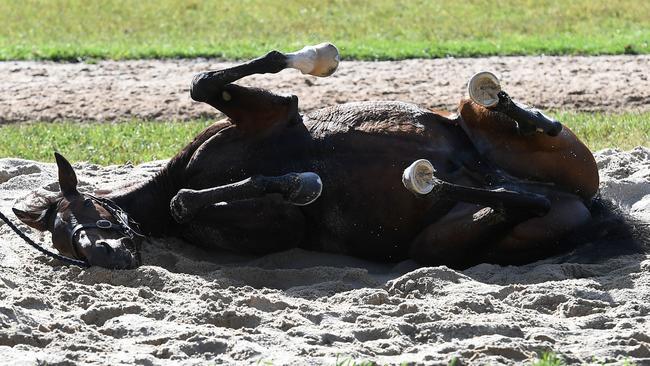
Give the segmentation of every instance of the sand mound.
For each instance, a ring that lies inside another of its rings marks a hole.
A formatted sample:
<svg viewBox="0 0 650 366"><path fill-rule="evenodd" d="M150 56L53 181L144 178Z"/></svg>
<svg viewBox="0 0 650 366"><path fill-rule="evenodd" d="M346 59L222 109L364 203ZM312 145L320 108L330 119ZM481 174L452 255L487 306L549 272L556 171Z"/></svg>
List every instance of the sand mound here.
<svg viewBox="0 0 650 366"><path fill-rule="evenodd" d="M135 270L111 271L100 268L83 269L66 266L36 253L1 224L0 237L0 359L9 364L33 364L39 362L63 365L81 363L102 364L133 363L147 365L161 364L248 363L271 361L275 364L333 364L337 358L371 359L381 363L415 362L425 364L445 364L456 356L464 363L515 363L533 359L538 351L553 350L570 362L619 361L626 359L642 364L650 362L650 257L643 255L619 256L597 264L561 263L547 260L520 267L505 267L483 264L461 272L442 267L419 268L411 262L388 265L367 262L350 257L296 250L255 258L204 252L177 240L157 240L146 245L143 255L145 265ZM650 149L638 148L628 152L605 150L597 154L602 180L602 193L630 210L633 215L650 222ZM16 159L0 159L0 210L9 214L13 201L35 187L56 190L54 165ZM116 183L151 175L164 163L155 161L138 167L77 164L81 188L91 190L103 182ZM49 237L22 226L34 239L49 242Z"/></svg>

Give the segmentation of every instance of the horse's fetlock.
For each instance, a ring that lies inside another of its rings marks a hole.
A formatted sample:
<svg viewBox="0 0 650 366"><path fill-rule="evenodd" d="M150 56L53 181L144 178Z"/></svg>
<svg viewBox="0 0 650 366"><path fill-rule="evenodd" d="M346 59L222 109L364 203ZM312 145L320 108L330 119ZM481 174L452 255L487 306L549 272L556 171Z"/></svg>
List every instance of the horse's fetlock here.
<svg viewBox="0 0 650 366"><path fill-rule="evenodd" d="M261 191L267 191L269 187L269 178L261 175L254 175L249 178L250 183L257 189Z"/></svg>
<svg viewBox="0 0 650 366"><path fill-rule="evenodd" d="M273 51L269 51L265 56L265 58L269 59L270 61L274 61L283 60L285 56L284 55L283 53L277 50L271 50Z"/></svg>
<svg viewBox="0 0 650 366"><path fill-rule="evenodd" d="M268 71L264 72L276 73L282 71L287 65L287 59L286 55L276 50L274 50L267 53L263 58L264 63L268 65L264 68L268 67Z"/></svg>

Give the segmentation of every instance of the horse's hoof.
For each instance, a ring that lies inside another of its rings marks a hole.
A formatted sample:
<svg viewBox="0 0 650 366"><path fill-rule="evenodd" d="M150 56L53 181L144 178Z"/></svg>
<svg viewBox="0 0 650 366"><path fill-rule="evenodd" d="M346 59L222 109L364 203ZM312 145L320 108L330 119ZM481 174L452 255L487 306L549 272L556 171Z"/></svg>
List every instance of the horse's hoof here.
<svg viewBox="0 0 650 366"><path fill-rule="evenodd" d="M425 195L431 192L434 187L434 174L435 170L431 162L425 159L418 159L403 171L402 182L407 189L412 192L419 195Z"/></svg>
<svg viewBox="0 0 650 366"><path fill-rule="evenodd" d="M468 93L472 101L485 107L495 107L499 102L497 95L501 89L498 78L492 73L487 71L483 71L473 75L468 83Z"/></svg>
<svg viewBox="0 0 650 366"><path fill-rule="evenodd" d="M320 77L326 77L332 75L338 67L340 59L338 49L332 43L323 43L313 46L307 46L300 50L292 53L287 53L287 63L288 67L299 69L304 74L308 74Z"/></svg>
<svg viewBox="0 0 650 366"><path fill-rule="evenodd" d="M303 173L298 173L299 187L289 194L287 198L288 202L294 205L303 206L313 203L321 195L323 186L322 182L318 174L311 172L307 172Z"/></svg>

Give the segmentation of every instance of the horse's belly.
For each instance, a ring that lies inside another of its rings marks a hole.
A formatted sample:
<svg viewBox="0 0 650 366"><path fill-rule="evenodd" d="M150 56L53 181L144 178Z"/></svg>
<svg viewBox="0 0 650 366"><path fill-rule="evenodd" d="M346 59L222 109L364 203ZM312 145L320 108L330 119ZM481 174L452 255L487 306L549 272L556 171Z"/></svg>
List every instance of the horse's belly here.
<svg viewBox="0 0 650 366"><path fill-rule="evenodd" d="M357 256L385 260L399 260L407 254L410 243L422 228L424 215L431 210L434 204L431 200L418 198L404 187L401 180L402 170L411 163L410 159L393 158L389 160L385 155L351 157L343 163L338 158L323 166L320 173L324 185L321 197L311 205L302 208L307 218L309 239L307 245L319 250L348 253Z"/></svg>

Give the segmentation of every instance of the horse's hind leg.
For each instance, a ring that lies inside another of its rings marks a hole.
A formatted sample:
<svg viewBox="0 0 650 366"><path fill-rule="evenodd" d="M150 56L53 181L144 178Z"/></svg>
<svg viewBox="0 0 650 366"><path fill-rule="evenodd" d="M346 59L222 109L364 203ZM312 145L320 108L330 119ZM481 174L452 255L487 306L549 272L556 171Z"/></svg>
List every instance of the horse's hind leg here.
<svg viewBox="0 0 650 366"><path fill-rule="evenodd" d="M269 194L277 193L281 195L286 203L297 206L310 204L320 196L322 189L322 183L318 175L310 172L304 173L291 173L280 176L254 176L235 183L201 190L182 189L170 200L170 211L175 220L180 223L187 222L193 218L203 207L222 202L230 202L263 197Z"/></svg>
<svg viewBox="0 0 650 366"><path fill-rule="evenodd" d="M409 253L410 257L422 263L435 265L444 264L454 268L464 268L478 263L483 242L507 230L511 225L511 219L505 212L476 204L464 203L458 203L443 217L425 227L411 243Z"/></svg>
<svg viewBox="0 0 650 366"><path fill-rule="evenodd" d="M461 116L459 123L482 156L510 174L523 179L554 183L569 192L574 193L587 200L592 198L598 189L599 181L598 169L594 157L587 147L565 126L557 137L536 133L530 136L523 136L519 134L516 122L503 113L488 109L468 100L463 100L460 105L459 110Z"/></svg>
<svg viewBox="0 0 650 366"><path fill-rule="evenodd" d="M231 119L233 123L245 129L258 130L280 123L293 121L297 118L298 100L296 96L281 96L262 89L239 86L232 83L244 77L255 74L276 73L286 68L296 68L306 73L325 77L335 70L338 63L338 52L332 44L325 44L314 47L308 48L292 54L284 54L278 51L272 51L263 56L242 64L226 69L206 72L198 74L193 78L190 90L191 97L196 101L207 103L219 110ZM327 69L328 64L332 69Z"/></svg>

